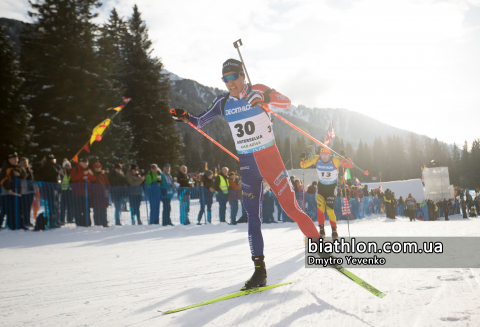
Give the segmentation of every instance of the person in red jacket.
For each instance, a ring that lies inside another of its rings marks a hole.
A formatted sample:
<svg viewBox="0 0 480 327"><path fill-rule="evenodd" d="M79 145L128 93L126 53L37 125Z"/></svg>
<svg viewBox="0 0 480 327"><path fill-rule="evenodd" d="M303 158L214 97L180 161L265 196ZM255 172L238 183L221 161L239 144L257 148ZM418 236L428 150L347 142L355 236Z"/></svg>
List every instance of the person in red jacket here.
<svg viewBox="0 0 480 327"><path fill-rule="evenodd" d="M89 199L87 195L88 193L88 186L89 182L93 182L97 180L93 172L89 169L88 164L88 160L84 158L80 158L78 165L71 169L71 174L72 192L75 197L74 205L75 219L76 225L85 227L90 226L90 213L88 201Z"/></svg>
<svg viewBox="0 0 480 327"><path fill-rule="evenodd" d="M92 182L92 184L89 190L90 200L90 206L93 207L94 221L94 225L99 226L108 227L107 216L107 208L109 204L109 198L110 184L107 177L102 169L102 165L98 162L93 165L94 173L96 180Z"/></svg>

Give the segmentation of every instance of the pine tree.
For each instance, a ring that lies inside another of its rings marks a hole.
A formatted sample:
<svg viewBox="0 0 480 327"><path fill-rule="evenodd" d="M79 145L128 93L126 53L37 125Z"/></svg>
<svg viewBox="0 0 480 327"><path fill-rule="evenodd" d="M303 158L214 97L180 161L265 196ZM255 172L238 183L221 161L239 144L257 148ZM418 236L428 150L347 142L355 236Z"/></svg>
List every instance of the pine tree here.
<svg viewBox="0 0 480 327"><path fill-rule="evenodd" d="M136 154L136 162L143 167L155 162L161 165L168 163L175 168L182 160L180 151L183 146L180 137L169 112L169 105L168 94L170 87L168 76L160 73L163 65L159 59L151 56L151 42L148 37L148 30L136 5L133 8L133 13L128 22L128 34L125 40L125 69L122 81L126 88L125 95L132 99L130 108L124 113L124 117L129 123L132 129L133 141L131 151Z"/></svg>
<svg viewBox="0 0 480 327"><path fill-rule="evenodd" d="M0 26L0 99L2 99L2 105L0 108L0 117L3 117L0 121L0 158L1 162L10 153L16 151L22 151L30 132L28 128L28 122L30 118L30 114L21 103L19 89L24 80L20 77L19 64L17 54L14 52L13 45L5 32L6 28Z"/></svg>
<svg viewBox="0 0 480 327"><path fill-rule="evenodd" d="M466 140L462 149L461 158L461 162L460 185L463 187L469 187L470 183L470 154L468 150L468 144Z"/></svg>
<svg viewBox="0 0 480 327"><path fill-rule="evenodd" d="M461 165L460 158L460 151L456 143L454 143L452 151L452 162L450 166L449 165L450 181L453 185L459 185L460 183L460 163Z"/></svg>
<svg viewBox="0 0 480 327"><path fill-rule="evenodd" d="M477 139L473 141L470 154L470 175L471 180L470 184L472 189L474 188L477 189L480 185L480 175L479 171L480 155L480 139Z"/></svg>
<svg viewBox="0 0 480 327"><path fill-rule="evenodd" d="M423 154L421 150L418 138L411 132L408 139L407 154L407 171L406 178L408 179L421 178L421 169L423 166L424 159L423 158Z"/></svg>
<svg viewBox="0 0 480 327"><path fill-rule="evenodd" d="M98 45L98 57L100 61L104 78L109 81L110 87L109 94L111 94L112 102L109 106L115 106L119 104L125 93L125 87L122 83L124 73L125 47L124 41L127 34L126 23L118 15L114 8L111 12L109 20L100 28L100 36L97 41ZM101 160L108 164L119 162L127 163L133 161L133 156L130 151L132 146L132 132L129 124L123 117L126 111L132 110L129 104L122 111L118 113L112 121L101 143L94 144L94 153L100 152Z"/></svg>
<svg viewBox="0 0 480 327"><path fill-rule="evenodd" d="M25 28L21 38L22 44L22 69L25 73L25 81L23 91L26 105L33 115L31 122L34 129L31 139L32 146L36 146L35 152L41 156L52 153L60 157L71 158L91 136L91 130L105 118L105 109L111 106L115 95L108 92L111 88L110 82L106 80L95 50L96 49L95 36L99 28L91 21L98 15L92 12L102 5L98 0L41 0L37 2L30 2L33 11L28 14L34 19L34 23Z"/></svg>
<svg viewBox="0 0 480 327"><path fill-rule="evenodd" d="M383 174L384 166L384 155L385 157L384 148L384 144L381 138L380 137L376 137L374 141L373 149L372 154L372 169L369 174L373 177L379 177L378 179L380 180L380 174Z"/></svg>

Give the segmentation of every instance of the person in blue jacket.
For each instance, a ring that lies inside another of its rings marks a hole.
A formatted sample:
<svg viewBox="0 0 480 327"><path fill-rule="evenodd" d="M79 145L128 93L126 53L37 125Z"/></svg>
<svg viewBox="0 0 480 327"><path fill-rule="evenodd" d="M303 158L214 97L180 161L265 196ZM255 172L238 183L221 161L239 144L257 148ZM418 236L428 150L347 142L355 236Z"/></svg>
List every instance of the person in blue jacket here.
<svg viewBox="0 0 480 327"><path fill-rule="evenodd" d="M249 289L267 285L267 276L264 258L264 242L261 230L262 214L263 178L267 181L283 209L298 225L305 236L317 241L320 235L313 222L301 209L295 198L295 194L286 169L276 146L270 115L267 111L274 108L287 109L291 106L290 100L284 95L262 84L248 85L245 81L245 72L241 61L229 59L223 63L222 72L222 79L229 92L220 94L206 110L198 116L192 115L182 109L171 109L173 119L178 122L190 123L200 129L218 116L223 117L228 122L239 158L242 181L242 188L243 204L248 214L248 238L255 269L254 273L241 290Z"/></svg>
<svg viewBox="0 0 480 327"><path fill-rule="evenodd" d="M162 225L165 226L169 225L173 226L170 215L171 211L171 200L173 197L173 179L170 173L171 167L168 163L163 166L163 171L161 175L161 180L160 185L162 189L162 201L163 205L162 218Z"/></svg>

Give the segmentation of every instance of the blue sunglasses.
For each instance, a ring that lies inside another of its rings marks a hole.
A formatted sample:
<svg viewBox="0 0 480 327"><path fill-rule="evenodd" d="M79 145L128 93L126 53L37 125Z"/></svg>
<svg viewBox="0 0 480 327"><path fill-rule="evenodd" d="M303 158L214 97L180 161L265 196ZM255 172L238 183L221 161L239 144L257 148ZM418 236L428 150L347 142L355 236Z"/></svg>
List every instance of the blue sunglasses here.
<svg viewBox="0 0 480 327"><path fill-rule="evenodd" d="M221 78L224 83L226 83L230 81L230 80L234 81L238 79L240 76L240 74L238 73L234 73L224 76Z"/></svg>

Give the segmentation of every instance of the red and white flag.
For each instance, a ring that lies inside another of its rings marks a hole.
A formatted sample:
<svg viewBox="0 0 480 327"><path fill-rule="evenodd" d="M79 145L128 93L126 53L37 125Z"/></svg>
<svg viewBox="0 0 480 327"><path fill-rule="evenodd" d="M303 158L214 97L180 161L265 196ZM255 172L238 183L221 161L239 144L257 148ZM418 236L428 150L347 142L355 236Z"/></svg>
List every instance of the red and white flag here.
<svg viewBox="0 0 480 327"><path fill-rule="evenodd" d="M330 145L330 141L335 138L335 134L333 126L333 120L330 124L328 129L326 133L325 140L324 144L328 146Z"/></svg>

